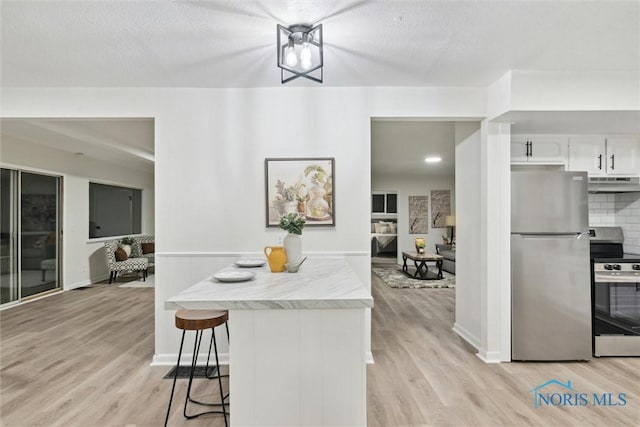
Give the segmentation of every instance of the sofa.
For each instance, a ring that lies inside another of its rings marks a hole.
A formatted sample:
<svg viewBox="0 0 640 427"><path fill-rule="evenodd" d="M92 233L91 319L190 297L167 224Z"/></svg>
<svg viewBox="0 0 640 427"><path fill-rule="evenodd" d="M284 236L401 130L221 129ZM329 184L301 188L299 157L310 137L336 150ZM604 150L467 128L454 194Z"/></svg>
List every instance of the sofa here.
<svg viewBox="0 0 640 427"><path fill-rule="evenodd" d="M456 254L455 249L449 244L436 244L436 253L443 256L443 262L442 269L452 274L455 274L455 260Z"/></svg>

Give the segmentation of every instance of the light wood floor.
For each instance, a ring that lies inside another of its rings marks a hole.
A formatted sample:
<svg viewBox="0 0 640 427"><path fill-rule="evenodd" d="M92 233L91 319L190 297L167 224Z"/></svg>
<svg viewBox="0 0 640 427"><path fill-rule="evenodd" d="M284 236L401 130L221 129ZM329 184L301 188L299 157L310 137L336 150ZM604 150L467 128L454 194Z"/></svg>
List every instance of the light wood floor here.
<svg viewBox="0 0 640 427"><path fill-rule="evenodd" d="M610 426L637 425L640 418L640 359L597 359L589 363L555 364L512 364L487 365L481 362L469 347L452 332L454 292L450 289L391 289L372 276L376 307L373 311L372 346L376 364L368 367L368 418L370 426L443 425L465 426L528 425L587 425ZM66 292L0 312L0 425L5 427L42 426L159 426L163 424L171 381L161 379L168 368L149 366L153 351L153 289L95 285L90 288ZM576 387L588 392L625 391L629 402L624 408L533 408L529 389L552 378L570 379ZM180 381L170 421L171 426L223 426L220 416L187 421L182 417L180 405L186 388L185 381ZM210 392L210 382L202 381L194 393L200 397Z"/></svg>
<svg viewBox="0 0 640 427"><path fill-rule="evenodd" d="M595 359L590 362L558 363L519 363L485 364L475 355L475 351L452 331L454 319L454 289L394 289L387 286L376 276L372 274L372 288L375 304L372 314L372 350L376 364L368 368L368 425L373 426L407 426L412 425L463 426L640 426L640 358L607 358ZM626 392L628 402L625 407L542 407L534 409L532 395L529 390L553 378L564 382L570 379L574 388L581 392Z"/></svg>

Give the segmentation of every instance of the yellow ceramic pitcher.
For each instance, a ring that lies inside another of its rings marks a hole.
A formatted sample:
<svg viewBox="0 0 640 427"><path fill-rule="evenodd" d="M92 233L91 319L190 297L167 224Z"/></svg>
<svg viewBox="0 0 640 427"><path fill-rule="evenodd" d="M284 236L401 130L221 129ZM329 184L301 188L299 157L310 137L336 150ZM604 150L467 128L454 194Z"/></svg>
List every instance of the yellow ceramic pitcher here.
<svg viewBox="0 0 640 427"><path fill-rule="evenodd" d="M287 262L287 256L283 246L268 246L264 248L265 255L268 261L271 272L281 272L285 271L285 265Z"/></svg>

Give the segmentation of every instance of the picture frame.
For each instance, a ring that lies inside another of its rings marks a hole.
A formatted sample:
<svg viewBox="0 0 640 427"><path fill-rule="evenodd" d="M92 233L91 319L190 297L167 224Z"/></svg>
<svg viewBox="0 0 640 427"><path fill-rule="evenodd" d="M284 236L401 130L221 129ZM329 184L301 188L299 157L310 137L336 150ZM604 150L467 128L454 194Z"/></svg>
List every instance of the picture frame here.
<svg viewBox="0 0 640 427"><path fill-rule="evenodd" d="M427 234L429 230L428 223L428 215L429 197L425 195L408 197L409 228L408 233L411 234Z"/></svg>
<svg viewBox="0 0 640 427"><path fill-rule="evenodd" d="M320 157L318 158L265 158L265 207L266 227L278 227L281 216L290 213L297 213L304 216L306 221L305 227L335 227L335 157Z"/></svg>

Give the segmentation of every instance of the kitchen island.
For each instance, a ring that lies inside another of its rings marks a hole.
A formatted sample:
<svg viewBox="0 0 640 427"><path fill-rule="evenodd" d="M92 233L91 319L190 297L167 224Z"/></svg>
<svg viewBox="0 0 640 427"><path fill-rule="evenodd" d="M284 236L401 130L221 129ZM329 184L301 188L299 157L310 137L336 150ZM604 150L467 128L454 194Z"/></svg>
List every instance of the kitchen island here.
<svg viewBox="0 0 640 427"><path fill-rule="evenodd" d="M365 310L373 306L372 296L343 258L310 258L302 266L299 273L271 273L267 266L250 269L256 273L256 279L247 282L221 283L210 277L194 285L165 302L165 309L228 309L231 340L229 354L230 373L231 425L236 426L277 426L335 425L366 426L366 375ZM227 267L222 271L233 270L238 267Z"/></svg>

